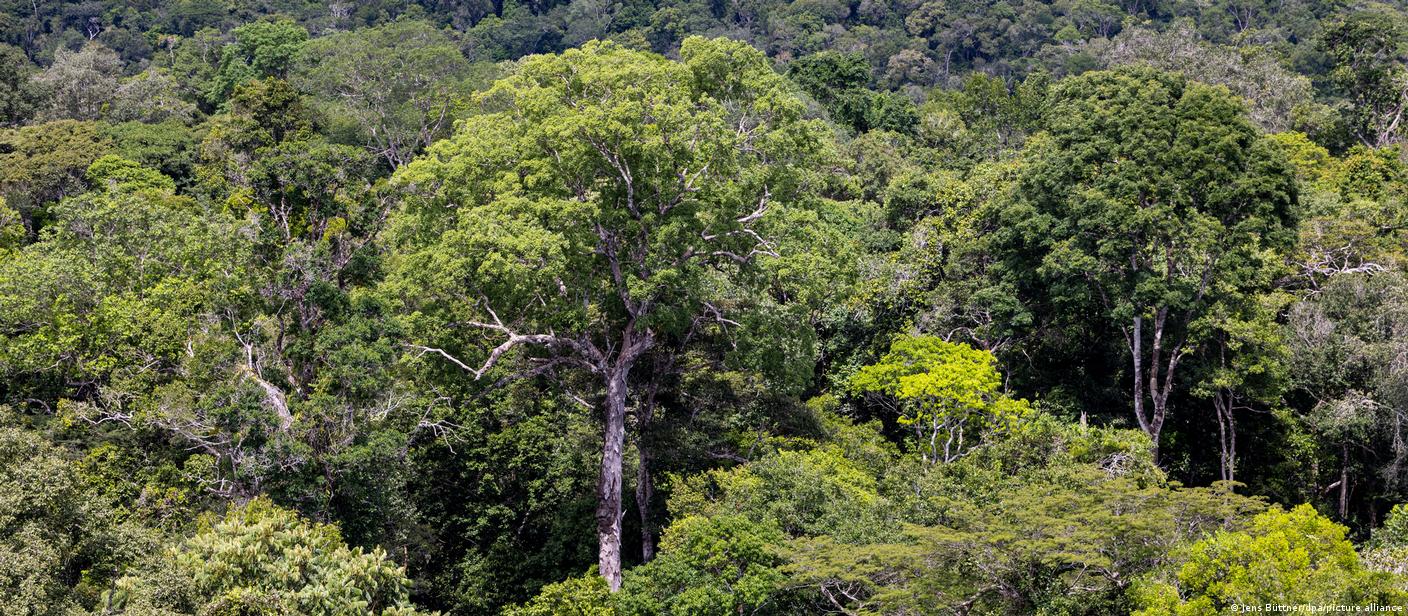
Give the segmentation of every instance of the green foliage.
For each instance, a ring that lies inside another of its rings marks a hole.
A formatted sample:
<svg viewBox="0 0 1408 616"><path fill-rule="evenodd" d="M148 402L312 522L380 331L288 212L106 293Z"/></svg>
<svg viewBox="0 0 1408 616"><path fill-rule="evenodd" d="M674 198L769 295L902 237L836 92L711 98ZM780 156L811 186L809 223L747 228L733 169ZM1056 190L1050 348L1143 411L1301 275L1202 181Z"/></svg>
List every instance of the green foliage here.
<svg viewBox="0 0 1408 616"><path fill-rule="evenodd" d="M115 188L66 200L53 225L45 229L39 240L0 265L0 325L7 334L0 344L0 367L15 390L40 394L56 374L82 380L116 377L146 383L162 377L150 362L177 362L196 307L205 294L229 290L213 272L221 270L226 247L215 240L215 227L195 216L193 203L159 189L126 193L120 184ZM117 168L149 186L171 186L164 177L119 161Z"/></svg>
<svg viewBox="0 0 1408 616"><path fill-rule="evenodd" d="M1371 539L1362 546L1360 556L1366 568L1375 571L1391 574L1392 583L1400 591L1408 593L1408 507L1402 504L1393 506L1386 517L1382 526L1373 530Z"/></svg>
<svg viewBox="0 0 1408 616"><path fill-rule="evenodd" d="M185 99L179 82L166 70L159 68L152 68L123 80L117 88L109 116L115 122L140 122L158 124L169 121L190 124L196 119L198 113L195 105Z"/></svg>
<svg viewBox="0 0 1408 616"><path fill-rule="evenodd" d="M119 613L149 613L162 609L214 614L237 614L254 613L327 615L356 614L408 615L417 613L408 602L409 583L403 568L391 562L379 547L369 552L345 546L336 527L308 522L260 497L234 510L175 547L148 571L118 580L109 605Z"/></svg>
<svg viewBox="0 0 1408 616"><path fill-rule="evenodd" d="M91 187L101 190L114 190L124 192L132 192L144 190L152 190L168 193L175 193L175 184L172 179L155 170L143 167L140 163L110 154L100 158L90 165L85 175L85 179Z"/></svg>
<svg viewBox="0 0 1408 616"><path fill-rule="evenodd" d="M301 96L287 82L276 79L250 81L236 88L228 103L228 112L214 118L200 148L203 164L195 171L204 191L218 198L228 197L240 188L248 188L248 176L258 155L284 142L301 142L313 137L312 113Z"/></svg>
<svg viewBox="0 0 1408 616"><path fill-rule="evenodd" d="M1258 504L1222 490L1185 490L1139 483L1127 477L1111 476L1095 466L1069 468L1061 478L998 491L993 500L973 500L935 495L946 513L934 526L907 526L899 540L856 547L837 543L825 538L797 542L786 570L792 583L833 598L846 597L851 609L870 604L885 612L940 613L966 606L997 613L1104 614L1126 610L1124 592L1130 579L1163 563L1170 553L1212 529L1235 524Z"/></svg>
<svg viewBox="0 0 1408 616"><path fill-rule="evenodd" d="M584 575L544 586L536 597L522 605L507 608L501 613L505 616L618 616L613 595L603 578L593 568Z"/></svg>
<svg viewBox="0 0 1408 616"><path fill-rule="evenodd" d="M1083 429L1037 416L1029 429L947 465L923 465L865 443L870 428L830 419L837 445L802 451L781 451L727 472L718 471L680 481L671 487L671 510L677 520L689 521L690 527L727 529L734 538L752 536L736 525L774 530L757 547L781 576L768 585L762 612L803 613L824 609L933 613L968 605L1000 613L1102 614L1129 609L1125 591L1130 580L1170 562L1171 555L1215 528L1237 528L1263 504L1234 494L1225 486L1212 489L1186 489L1167 484L1149 458L1146 439L1137 432ZM670 608L668 603L647 603L640 589L674 588L654 578L634 576L675 566L683 546L667 541L655 562L629 572L615 609L647 604L654 614ZM557 587L548 597L557 605L600 605L585 588ZM737 609L727 602L711 601L692 608L702 613L723 607ZM740 546L707 553L739 555L748 552ZM693 577L708 566L696 564L685 570ZM713 583L700 578L691 588L709 588ZM574 604L558 592L579 597Z"/></svg>
<svg viewBox="0 0 1408 616"><path fill-rule="evenodd" d="M376 27L311 40L301 51L291 80L317 97L320 105L336 118L334 122L348 125L359 141L384 158L391 166L402 166L432 142L444 136L468 92L466 84L471 68L450 37L427 22L404 20Z"/></svg>
<svg viewBox="0 0 1408 616"><path fill-rule="evenodd" d="M786 578L780 568L783 562L783 535L773 524L757 522L740 516L704 517L689 515L678 519L665 531L659 556L649 563L629 571L619 592L612 594L602 578L590 570L586 576L547 586L529 602L503 611L506 616L571 615L575 616L676 615L694 614L723 616L740 613L775 613Z"/></svg>
<svg viewBox="0 0 1408 616"><path fill-rule="evenodd" d="M1390 576L1366 570L1352 546L1345 538L1346 529L1318 514L1310 505L1301 505L1289 511L1273 509L1256 516L1246 530L1218 532L1190 547L1188 561L1178 568L1176 580L1145 582L1134 593L1142 615L1222 613L1237 605L1336 605L1396 605L1406 600L1403 592L1392 588Z"/></svg>
<svg viewBox="0 0 1408 616"><path fill-rule="evenodd" d="M84 189L83 176L90 164L109 149L109 141L94 123L64 120L14 129L0 129L0 193L24 218L27 230L34 235L43 221L43 207L64 197L77 194Z"/></svg>
<svg viewBox="0 0 1408 616"><path fill-rule="evenodd" d="M842 92L867 86L870 79L870 68L864 57L859 54L830 51L824 51L797 59L788 66L788 75L809 93L820 100L826 101Z"/></svg>
<svg viewBox="0 0 1408 616"><path fill-rule="evenodd" d="M1287 161L1295 171L1300 185L1303 189L1323 185L1330 177L1333 172L1334 161L1327 149L1311 140L1306 134L1298 132L1281 132L1267 136L1279 145Z"/></svg>
<svg viewBox="0 0 1408 616"><path fill-rule="evenodd" d="M977 72L964 77L960 88L936 91L920 110L920 126L915 135L933 147L948 151L960 160L994 156L1021 146L1028 135L1038 130L1048 101L1050 78L1046 73L1035 72L1011 87L1002 80Z"/></svg>
<svg viewBox="0 0 1408 616"><path fill-rule="evenodd" d="M413 449L406 494L415 507L413 532L425 532L432 538L419 548L424 555L419 574L426 602L459 612L482 613L532 597L541 587L580 573L596 558L593 511L600 459L597 421L574 403L522 383L504 393L503 399L476 408L448 409L437 415L460 427L451 438L425 442Z"/></svg>
<svg viewBox="0 0 1408 616"><path fill-rule="evenodd" d="M678 519L667 529L661 542L661 556L645 565L631 570L623 583L620 597L616 599L618 614L643 616L656 614L717 616L762 612L786 579L777 567L782 561L776 549L782 535L774 526L734 516L704 518L687 515Z"/></svg>
<svg viewBox="0 0 1408 616"><path fill-rule="evenodd" d="M1209 613L1230 600L1400 601L1408 586L1403 503L1408 497L1404 340L1408 331L1408 170L1403 159L1404 7L1379 3L1152 0L866 1L491 0L314 2L0 0L0 407L0 534L0 613L409 613L410 601L456 613L546 614L1030 614ZM627 569L620 592L589 566L614 534ZM1297 510L1248 526L1264 497L1287 506L1307 501L1350 530ZM1345 537L1368 537L1357 562Z"/></svg>
<svg viewBox="0 0 1408 616"><path fill-rule="evenodd" d="M1224 86L1247 102L1250 119L1265 131L1271 133L1293 129L1323 129L1307 118L1323 111L1314 101L1315 92L1311 79L1288 68L1283 55L1273 48L1240 44L1220 45L1207 40L1192 21L1179 19L1162 32L1141 27L1125 29L1110 40L1092 42L1089 46L1108 67L1142 64L1165 71L1180 72L1202 83Z"/></svg>
<svg viewBox="0 0 1408 616"><path fill-rule="evenodd" d="M985 440L1013 429L1030 410L1025 401L1010 399L1000 393L1001 379L991 353L948 342L934 336L898 337L879 363L861 368L850 381L854 391L883 394L897 400L900 406L899 422L915 431L918 446L926 462L934 463L954 461Z"/></svg>
<svg viewBox="0 0 1408 616"><path fill-rule="evenodd" d="M203 95L207 103L220 106L239 87L251 81L270 78L284 79L292 66L298 53L308 39L308 31L290 20L255 21L230 31L234 42L224 46L220 53L219 67Z"/></svg>
<svg viewBox="0 0 1408 616"><path fill-rule="evenodd" d="M1014 287L1035 289L1023 299L1043 323L1064 323L1108 332L1124 347L1106 346L1107 352L1122 354L1134 369L1126 378L1132 386L1135 419L1158 445L1183 356L1200 352L1215 328L1209 318L1218 303L1238 304L1271 285L1280 268L1280 253L1291 244L1296 186L1277 148L1247 121L1243 104L1223 89L1192 83L1178 75L1142 68L1090 73L1057 84L1046 114L1047 134L1028 142L1010 200L1001 207L997 249L1004 255L1001 273Z"/></svg>
<svg viewBox="0 0 1408 616"><path fill-rule="evenodd" d="M1284 331L1290 348L1287 366L1295 392L1312 399L1299 416L1305 427L1318 437L1316 454L1323 460L1327 484L1358 468L1376 468L1368 480L1384 483L1378 490L1396 499L1402 492L1403 471L1397 446L1403 430L1394 409L1404 393L1388 359L1399 347L1400 333L1408 324L1408 289L1401 274L1395 272L1381 275L1345 274L1330 279L1319 294L1290 306ZM1351 514L1346 504L1334 503L1347 521Z"/></svg>
<svg viewBox="0 0 1408 616"><path fill-rule="evenodd" d="M394 248L386 290L404 316L421 366L450 357L477 380L543 375L589 379L586 386L602 388L603 449L599 525L603 546L617 538L616 524L627 398L647 374L635 366L649 354L672 366L678 356L738 328L777 334L806 351L806 329L779 327L792 305L791 255L772 240L813 205L814 162L824 160L828 143L816 122L803 119L803 107L758 51L734 41L692 38L683 43L680 62L606 43L592 43L556 56L534 56L475 99L481 111L461 122L453 136L432 146L426 156L400 169L391 181L405 196L389 234ZM603 551L602 574L615 578L608 546ZM765 274L776 265L780 275L777 281Z"/></svg>
<svg viewBox="0 0 1408 616"><path fill-rule="evenodd" d="M36 433L0 426L0 614L64 615L80 608L80 602L91 602L120 567L150 548L150 538L115 525L103 502L85 488L64 454ZM8 422L12 416L7 408L0 407Z"/></svg>
<svg viewBox="0 0 1408 616"><path fill-rule="evenodd" d="M878 483L873 473L849 459L839 449L825 448L802 451L781 451L736 469L716 471L681 479L671 487L670 513L679 520L691 515L715 517L738 512L757 523L774 526L791 536L832 535L855 544L882 536L889 530L880 525L890 504L878 492Z"/></svg>
<svg viewBox="0 0 1408 616"><path fill-rule="evenodd" d="M0 127L14 126L29 118L35 110L37 95L30 81L34 68L32 64L20 49L0 42Z"/></svg>
<svg viewBox="0 0 1408 616"><path fill-rule="evenodd" d="M21 247L25 242L26 234L24 225L19 213L7 205L4 200L0 197L0 260L11 252Z"/></svg>
<svg viewBox="0 0 1408 616"><path fill-rule="evenodd" d="M151 124L135 121L113 124L105 127L105 134L112 141L114 153L137 162L146 167L157 170L175 180L182 188L192 183L200 141L197 131L171 118L160 123Z"/></svg>
<svg viewBox="0 0 1408 616"><path fill-rule="evenodd" d="M41 118L48 120L97 120L104 114L116 95L122 64L116 53L97 43L90 43L78 51L57 50L52 64L34 78L33 82L47 101L40 114Z"/></svg>
<svg viewBox="0 0 1408 616"><path fill-rule="evenodd" d="M809 94L826 106L834 120L859 132L878 130L909 132L917 121L917 110L913 101L901 94L870 91L867 87L871 81L869 64L861 54L824 51L797 59L788 65L788 75Z"/></svg>
<svg viewBox="0 0 1408 616"><path fill-rule="evenodd" d="M1403 94L1397 85L1405 76L1404 58L1402 50L1404 34L1403 16L1399 13L1376 8L1372 10L1355 11L1327 23L1319 39L1319 47L1334 63L1329 75L1330 81L1344 100L1347 107L1345 115L1352 137L1370 147L1380 147L1399 140L1403 130L1396 118L1403 110Z"/></svg>
<svg viewBox="0 0 1408 616"><path fill-rule="evenodd" d="M1374 529L1369 546L1374 547L1380 547L1403 546L1408 545L1408 505L1398 504L1392 507L1381 526Z"/></svg>

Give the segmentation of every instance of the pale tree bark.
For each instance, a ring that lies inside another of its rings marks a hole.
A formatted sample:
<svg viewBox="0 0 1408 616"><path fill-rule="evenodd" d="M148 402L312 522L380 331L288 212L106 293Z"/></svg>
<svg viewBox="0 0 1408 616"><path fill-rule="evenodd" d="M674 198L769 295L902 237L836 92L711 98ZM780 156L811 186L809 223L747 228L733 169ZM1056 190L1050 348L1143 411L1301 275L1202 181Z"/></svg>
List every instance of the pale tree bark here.
<svg viewBox="0 0 1408 616"><path fill-rule="evenodd" d="M613 591L618 590L621 584L622 462L625 432L624 424L627 389L626 378L629 372L629 368L615 372L608 378L604 409L604 439L596 515L599 546L599 572L606 580Z"/></svg>
<svg viewBox="0 0 1408 616"><path fill-rule="evenodd" d="M1349 486L1349 445L1347 441L1342 443L1341 450L1341 471L1339 483L1338 508L1339 518L1341 522L1347 521Z"/></svg>
<svg viewBox="0 0 1408 616"><path fill-rule="evenodd" d="M630 375L638 359L654 345L653 333L636 331L634 318L627 324L619 342L603 351L586 336L570 337L553 334L520 334L502 322L485 299L484 308L492 320L485 322L468 321L466 325L497 332L506 337L477 368L465 363L442 349L417 345L406 345L422 354L438 354L470 373L478 380L490 372L507 353L520 346L533 346L547 349L555 356L539 360L536 367L501 380L523 378L545 374L560 365L575 365L599 376L606 389L600 408L603 422L603 444L596 514L599 545L599 571L614 592L621 584L621 541L623 454L625 437L625 417Z"/></svg>
<svg viewBox="0 0 1408 616"><path fill-rule="evenodd" d="M1235 481L1236 449L1236 428L1234 416L1236 397L1235 393L1229 388L1220 388L1214 396L1214 406L1218 421L1219 433L1219 444L1220 480L1225 481Z"/></svg>
<svg viewBox="0 0 1408 616"><path fill-rule="evenodd" d="M1145 319L1139 315L1133 318L1131 327L1125 331L1133 366L1132 381L1133 385L1134 413L1139 426L1151 438L1154 460L1158 462L1161 432L1167 417L1177 369L1186 352L1185 344L1181 341L1169 349L1166 345L1169 322L1169 310L1166 306L1155 309L1151 327L1145 328ZM1144 337L1147 328L1150 341L1147 358L1144 352Z"/></svg>
<svg viewBox="0 0 1408 616"><path fill-rule="evenodd" d="M1134 414L1139 426L1150 437L1153 457L1158 464L1161 432L1168 414L1178 366L1188 351L1187 332L1174 333L1186 328L1197 307L1202 307L1217 263L1215 255L1200 264L1201 276L1189 306L1176 312L1168 305L1134 305L1135 313L1129 325L1123 328L1127 348L1131 353ZM1172 254L1172 248L1166 245L1161 274L1172 287L1179 266ZM1147 261L1137 251L1130 256L1129 273L1139 272ZM1107 307L1113 305L1102 288L1101 296ZM1145 357L1145 335L1149 338L1148 353ZM1151 316L1151 322L1145 322Z"/></svg>

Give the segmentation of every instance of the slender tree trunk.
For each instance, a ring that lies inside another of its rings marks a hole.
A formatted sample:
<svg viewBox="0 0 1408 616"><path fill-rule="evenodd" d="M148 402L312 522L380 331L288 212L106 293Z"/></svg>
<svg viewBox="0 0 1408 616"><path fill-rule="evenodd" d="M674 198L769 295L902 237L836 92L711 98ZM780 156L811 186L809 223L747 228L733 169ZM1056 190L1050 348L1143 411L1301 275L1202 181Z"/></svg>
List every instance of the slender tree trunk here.
<svg viewBox="0 0 1408 616"><path fill-rule="evenodd" d="M1170 348L1165 348L1165 337L1169 308L1160 306L1156 311L1150 328L1151 340L1147 362L1143 354L1144 320L1142 316L1134 316L1131 329L1127 333L1127 344L1130 351L1133 367L1133 385L1134 413L1141 429L1150 437L1153 458L1158 464L1161 432L1167 416L1176 370L1182 355L1182 343L1177 344Z"/></svg>
<svg viewBox="0 0 1408 616"><path fill-rule="evenodd" d="M643 563L652 560L655 552L653 516L651 514L654 489L651 468L652 457L650 449L646 442L649 427L652 421L658 387L658 380L661 376L659 373L652 375L648 391L642 404L639 416L637 447L639 459L636 486L636 498L641 528L641 546Z"/></svg>
<svg viewBox="0 0 1408 616"><path fill-rule="evenodd" d="M1134 412L1140 428L1151 438L1153 458L1157 464L1159 457L1159 444L1162 412L1158 407L1157 380L1154 375L1146 376L1143 353L1143 318L1137 315L1133 320L1133 325L1130 337L1130 345L1133 367L1133 386ZM1145 381L1148 377L1154 406L1154 419L1146 415L1145 397ZM1156 367L1149 367L1151 373L1156 374ZM1154 359L1157 363L1157 353Z"/></svg>
<svg viewBox="0 0 1408 616"><path fill-rule="evenodd" d="M1340 521L1343 522L1347 520L1349 476L1348 477L1349 455L1349 446L1347 441L1342 444L1342 460L1339 490L1338 511Z"/></svg>
<svg viewBox="0 0 1408 616"><path fill-rule="evenodd" d="M1220 461L1221 477L1223 481L1235 481L1236 431L1232 408L1233 402L1233 392L1224 389L1219 391L1214 398L1214 403L1219 425Z"/></svg>
<svg viewBox="0 0 1408 616"><path fill-rule="evenodd" d="M625 433L624 419L625 415L629 366L617 365L607 377L606 396L604 407L604 443L596 513L599 544L599 573L607 582L613 592L619 590L622 578L621 553L623 452Z"/></svg>
<svg viewBox="0 0 1408 616"><path fill-rule="evenodd" d="M1235 474L1237 459L1236 447L1237 431L1232 407L1229 406L1227 413L1228 437L1227 456L1228 462L1227 481L1235 481Z"/></svg>
<svg viewBox="0 0 1408 616"><path fill-rule="evenodd" d="M654 491L650 470L651 457L647 449L641 448L639 452L640 456L636 489L636 497L641 527L641 546L643 562L648 562L653 559L655 551L654 539L653 518L651 514L651 503L653 499Z"/></svg>
<svg viewBox="0 0 1408 616"><path fill-rule="evenodd" d="M1228 481L1227 438L1227 428L1223 411L1223 406L1222 393L1218 392L1215 396L1214 400L1215 410L1218 422L1219 434L1219 446L1220 480L1224 481Z"/></svg>
<svg viewBox="0 0 1408 616"><path fill-rule="evenodd" d="M1148 422L1144 412L1144 380L1142 361L1142 317L1136 316L1133 320L1133 325L1130 338L1133 369L1133 397L1134 411L1138 424L1146 433L1152 436Z"/></svg>
<svg viewBox="0 0 1408 616"><path fill-rule="evenodd" d="M1164 337L1168 308L1160 307L1155 313L1152 335L1151 353L1148 370L1150 400L1152 407L1152 415L1149 419L1149 432L1153 445L1152 455L1156 464L1160 462L1159 452L1161 429L1167 414L1168 403L1176 361L1171 353L1166 370L1164 364Z"/></svg>

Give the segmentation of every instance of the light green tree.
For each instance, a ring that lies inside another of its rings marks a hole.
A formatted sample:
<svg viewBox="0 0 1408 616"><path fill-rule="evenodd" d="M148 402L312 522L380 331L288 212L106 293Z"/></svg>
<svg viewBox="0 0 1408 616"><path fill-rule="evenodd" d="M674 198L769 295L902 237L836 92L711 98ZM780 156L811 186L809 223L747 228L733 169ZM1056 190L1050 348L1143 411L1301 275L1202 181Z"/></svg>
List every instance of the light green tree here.
<svg viewBox="0 0 1408 616"><path fill-rule="evenodd" d="M1398 504L1393 507L1385 518L1383 525L1373 530L1370 540L1362 546L1361 557L1366 567L1372 570L1386 572L1396 576L1398 589L1408 592L1408 505Z"/></svg>
<svg viewBox="0 0 1408 616"><path fill-rule="evenodd" d="M454 120L453 110L464 103L468 93L466 81L472 69L453 40L446 33L425 22L402 20L382 26L313 39L302 49L290 81L309 92L335 118L351 124L367 147L393 167L405 165L427 145L443 136Z"/></svg>
<svg viewBox="0 0 1408 616"><path fill-rule="evenodd" d="M14 427L16 415L7 407L0 406L0 467L0 615L58 616L85 612L124 567L138 561L158 545L158 535L135 524L124 522L107 500L91 489L63 449L54 445L37 432Z"/></svg>
<svg viewBox="0 0 1408 616"><path fill-rule="evenodd" d="M195 105L182 96L181 86L168 70L157 68L151 68L143 72L123 80L116 90L114 99L108 117L116 122L137 121L154 124L172 120L190 125L198 114Z"/></svg>
<svg viewBox="0 0 1408 616"><path fill-rule="evenodd" d="M1367 570L1345 535L1348 529L1320 515L1307 503L1288 511L1275 508L1256 516L1244 531L1220 531L1192 546L1186 563L1178 569L1175 580L1147 581L1132 591L1141 616L1177 615L1182 616L1221 614L1239 605L1296 605L1357 604L1402 605L1408 595L1394 588L1392 575Z"/></svg>
<svg viewBox="0 0 1408 616"><path fill-rule="evenodd" d="M48 120L94 120L100 118L114 99L118 88L118 80L122 70L122 62L115 52L93 41L76 52L61 48L56 51L54 62L47 68L33 77L33 82L48 102L41 108L41 117Z"/></svg>
<svg viewBox="0 0 1408 616"><path fill-rule="evenodd" d="M632 616L673 615L726 616L743 613L759 613L785 581L778 567L783 561L779 546L784 536L774 525L752 521L740 516L722 516L711 518L688 516L673 522L662 537L660 556L644 566L632 569L627 576L618 600L618 613Z"/></svg>
<svg viewBox="0 0 1408 616"><path fill-rule="evenodd" d="M171 549L145 571L119 579L107 597L107 609L117 613L141 614L176 613L224 614L300 614L322 616L375 614L385 616L407 616L418 613L408 598L410 584L403 568L393 563L379 547L369 552L345 545L336 527L309 522L261 497L237 508Z"/></svg>
<svg viewBox="0 0 1408 616"><path fill-rule="evenodd" d="M924 461L931 464L952 462L980 444L985 437L1011 429L1030 409L1026 401L1010 399L1001 392L1002 381L993 354L931 336L907 336L897 338L879 363L861 368L851 380L851 387L857 392L881 394L895 403L900 422L913 430Z"/></svg>
<svg viewBox="0 0 1408 616"><path fill-rule="evenodd" d="M285 78L299 51L309 38L307 30L290 20L284 19L248 23L231 31L234 41L223 46L220 52L219 66L208 82L206 91L202 93L207 103L213 106L222 105L237 87L256 79Z"/></svg>
<svg viewBox="0 0 1408 616"><path fill-rule="evenodd" d="M25 240L25 227L19 213L8 206L3 197L0 195L0 258L16 250L22 246Z"/></svg>
<svg viewBox="0 0 1408 616"><path fill-rule="evenodd" d="M63 120L13 129L0 129L0 193L23 218L27 232L33 237L43 222L45 205L65 197L81 193L85 188L83 177L90 164L108 150L110 142L96 123Z"/></svg>

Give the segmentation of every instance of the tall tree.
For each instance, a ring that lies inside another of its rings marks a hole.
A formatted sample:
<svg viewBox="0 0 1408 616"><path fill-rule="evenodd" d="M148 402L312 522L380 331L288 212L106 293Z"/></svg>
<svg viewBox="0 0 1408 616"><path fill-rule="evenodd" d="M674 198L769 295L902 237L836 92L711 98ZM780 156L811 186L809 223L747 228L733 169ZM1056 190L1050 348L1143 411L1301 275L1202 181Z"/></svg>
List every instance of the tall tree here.
<svg viewBox="0 0 1408 616"><path fill-rule="evenodd" d="M203 95L210 105L220 105L241 85L257 79L286 77L301 48L308 41L308 32L301 26L287 19L274 21L263 21L246 24L231 31L234 42L227 44L221 49L219 68L211 78Z"/></svg>
<svg viewBox="0 0 1408 616"><path fill-rule="evenodd" d="M1262 410L1275 404L1284 390L1286 376L1286 349L1276 317L1288 298L1286 293L1244 296L1240 302L1224 301L1214 306L1209 315L1208 351L1200 370L1204 375L1194 387L1194 394L1211 400L1218 427L1219 465L1219 479L1225 481L1235 481L1237 461L1237 416L1248 410Z"/></svg>
<svg viewBox="0 0 1408 616"><path fill-rule="evenodd" d="M405 20L383 26L314 39L303 50L293 76L294 83L312 93L335 117L346 117L357 129L367 147L393 167L404 165L423 149L446 132L454 118L452 112L468 93L464 83L471 68L452 39L428 23Z"/></svg>
<svg viewBox="0 0 1408 616"><path fill-rule="evenodd" d="M1408 403L1408 367L1403 364L1408 328L1408 285L1400 272L1370 273L1358 272L1331 276L1319 292L1289 307L1285 326L1290 355L1287 362L1293 388L1291 399L1303 401L1304 419L1318 441L1325 478L1310 476L1307 481L1322 495L1334 494L1333 506L1341 522L1349 522L1360 508L1350 499L1373 491L1401 501L1408 485Z"/></svg>
<svg viewBox="0 0 1408 616"><path fill-rule="evenodd" d="M727 273L733 284L748 284L760 258L775 253L768 221L806 202L812 166L825 148L819 125L803 119L803 108L761 53L739 42L690 38L681 48L682 63L600 42L558 56L535 56L477 99L484 109L395 178L409 195L392 232L397 246L391 286L416 328L415 353L445 357L478 379L494 376L511 355L521 356L523 368L508 377L553 375L566 371L585 376L597 389L604 436L597 511L600 571L614 590L621 581L622 462L631 375L640 360L665 339L679 340L694 327L730 327L739 322L714 276Z"/></svg>
<svg viewBox="0 0 1408 616"><path fill-rule="evenodd" d="M1225 89L1187 82L1182 76L1142 68L1090 73L1058 84L1047 117L1047 134L1031 141L1009 202L1000 215L1008 226L1001 232L1008 260L1002 271L1028 290L1027 300L1071 324L1098 314L1092 324L1119 329L1126 345L1134 417L1157 447L1179 377L1180 364L1206 339L1211 305L1257 291L1269 277L1260 272L1279 263L1278 251L1289 245L1295 180L1276 148L1249 123L1243 104Z"/></svg>
<svg viewBox="0 0 1408 616"><path fill-rule="evenodd" d="M56 52L53 64L33 77L33 82L48 101L41 112L45 119L54 120L66 119L83 120L97 120L115 97L122 68L121 60L114 52L98 43L89 43L78 51L61 49Z"/></svg>

